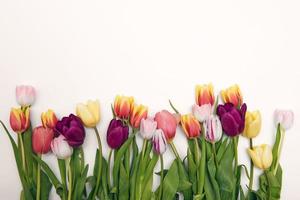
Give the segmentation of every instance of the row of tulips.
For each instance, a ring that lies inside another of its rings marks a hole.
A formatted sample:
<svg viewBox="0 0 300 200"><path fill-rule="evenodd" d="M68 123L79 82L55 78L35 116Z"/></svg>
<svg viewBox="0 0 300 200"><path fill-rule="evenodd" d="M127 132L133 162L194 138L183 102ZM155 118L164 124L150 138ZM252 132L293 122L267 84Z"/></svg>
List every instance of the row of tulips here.
<svg viewBox="0 0 300 200"><path fill-rule="evenodd" d="M279 162L285 131L293 125L293 112L281 110L275 111L275 122L277 129L275 142L272 146L265 144L253 146L253 139L259 134L261 127L261 115L259 111L248 111L241 92L237 84L221 91L220 96L224 104L218 104L218 96L215 96L212 84L196 86L196 104L192 106L192 112L188 114L181 114L170 101L174 114L164 109L153 116L149 116L147 106L136 104L134 97L116 96L112 109L112 118L107 129L106 142L110 148L108 157L103 156L101 141L97 126L100 120L100 107L98 101L89 101L85 104L81 103L76 106L76 113L57 119L56 114L51 109L41 114L41 125L32 129L30 119L30 109L35 100L35 89L31 86L17 86L16 91L16 98L20 107L11 109L10 118L11 129L17 134L17 143L1 120L1 123L12 145L22 187L20 199L33 200L48 199L52 186L62 200L81 199L138 200L157 199L170 200L177 199L181 196L185 199L225 200L230 199L259 199L263 200L280 199L282 180L282 170ZM90 128L94 130L98 145L96 152L95 161L91 175L88 175L89 165L85 163L84 152L82 146L86 137L85 128ZM187 136L188 147L186 157L181 158L173 142L178 125ZM250 157L250 167L238 162L238 146L240 134L249 140L248 153ZM57 162L60 175L56 174L43 159L42 155L51 152L57 157ZM169 146L176 157L168 169L164 166L163 155ZM263 171L259 176L259 187L255 189L253 185L254 173L254 165ZM241 183L241 177L244 172L249 181L245 191ZM154 173L160 177L160 184L154 191L153 184ZM136 139L139 135L143 140L142 149L138 147ZM153 171L159 161L161 169L158 173Z"/></svg>

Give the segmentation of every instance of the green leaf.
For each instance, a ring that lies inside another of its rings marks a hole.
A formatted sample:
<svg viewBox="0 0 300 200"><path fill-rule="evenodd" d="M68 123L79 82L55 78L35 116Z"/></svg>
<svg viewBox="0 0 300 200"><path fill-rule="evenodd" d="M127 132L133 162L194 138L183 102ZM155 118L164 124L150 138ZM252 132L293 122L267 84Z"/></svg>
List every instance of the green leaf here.
<svg viewBox="0 0 300 200"><path fill-rule="evenodd" d="M179 185L178 167L176 166L178 165L176 160L174 160L168 171L168 172L165 177L163 181L163 200L173 200L173 198L174 198Z"/></svg>
<svg viewBox="0 0 300 200"><path fill-rule="evenodd" d="M204 188L205 192L205 196L207 200L219 200L221 199L220 195L220 191L218 183L215 177L216 175L216 167L215 165L213 156L211 156L207 163L206 170L205 183Z"/></svg>
<svg viewBox="0 0 300 200"><path fill-rule="evenodd" d="M276 166L276 163L279 162L278 159L278 155L279 149L281 138L281 129L280 124L278 124L277 129L275 142L272 149L272 153L273 159L271 167L270 166L271 171L275 171L274 170Z"/></svg>
<svg viewBox="0 0 300 200"><path fill-rule="evenodd" d="M41 170L41 197L40 195L41 199L42 200L47 200L49 199L49 195L52 187L52 184L49 179L47 175Z"/></svg>
<svg viewBox="0 0 300 200"><path fill-rule="evenodd" d="M77 181L75 183L75 191L73 193L73 199L82 199L83 195L83 193L86 181L87 174L89 166L90 165L86 165L82 172L81 172L79 177L77 177Z"/></svg>
<svg viewBox="0 0 300 200"><path fill-rule="evenodd" d="M188 170L189 179L192 184L192 190L195 195L197 192L197 168L194 160L193 155L189 147L187 153Z"/></svg>
<svg viewBox="0 0 300 200"><path fill-rule="evenodd" d="M154 153L152 158L149 164L146 169L144 177L145 177L144 180L145 183L149 183L148 182L151 177L153 177L153 171L156 164L158 160L159 156L155 153Z"/></svg>
<svg viewBox="0 0 300 200"><path fill-rule="evenodd" d="M129 174L127 174L127 172L125 168L123 163L121 163L120 166L120 174L118 195L118 199L121 200L125 200L129 199Z"/></svg>

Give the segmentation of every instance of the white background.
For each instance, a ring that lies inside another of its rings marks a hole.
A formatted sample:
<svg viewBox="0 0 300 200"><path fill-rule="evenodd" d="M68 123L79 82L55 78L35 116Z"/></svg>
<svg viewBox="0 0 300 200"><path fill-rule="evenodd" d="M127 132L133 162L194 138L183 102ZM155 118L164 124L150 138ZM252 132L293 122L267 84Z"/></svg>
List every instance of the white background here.
<svg viewBox="0 0 300 200"><path fill-rule="evenodd" d="M111 118L110 106L116 94L133 95L138 103L148 105L152 114L163 108L170 109L168 102L169 97L182 113L189 112L194 100L194 84L213 82L216 92L237 82L240 86L250 110L258 109L262 112L263 124L261 133L253 143L273 143L275 132L273 121L273 111L277 108L289 108L295 110L295 125L286 135L281 160L284 172L282 199L300 199L299 187L300 169L299 153L300 138L299 133L300 127L298 122L300 106L299 86L300 48L300 5L298 0L277 1L273 0L235 1L114 1L79 2L71 1L2 1L0 3L0 118L8 125L9 111L12 106L17 106L15 99L15 85L20 84L33 84L37 90L37 100L32 109L32 122L35 127L41 123L39 117L41 112L49 108L54 109L60 118L74 111L77 103L96 98L100 100L102 117L99 127L106 157L108 149L105 140L108 123ZM18 199L21 188L10 142L4 132L0 128L0 199ZM96 145L94 133L89 129L84 147L88 164L93 164ZM182 132L178 131L175 142L183 158L186 151L186 141ZM248 142L244 139L240 139L240 161L249 164L245 152ZM56 161L52 155L47 155L44 159L57 171ZM169 151L165 156L167 168L174 157ZM54 192L50 199L58 199ZM256 175L261 172L257 170Z"/></svg>

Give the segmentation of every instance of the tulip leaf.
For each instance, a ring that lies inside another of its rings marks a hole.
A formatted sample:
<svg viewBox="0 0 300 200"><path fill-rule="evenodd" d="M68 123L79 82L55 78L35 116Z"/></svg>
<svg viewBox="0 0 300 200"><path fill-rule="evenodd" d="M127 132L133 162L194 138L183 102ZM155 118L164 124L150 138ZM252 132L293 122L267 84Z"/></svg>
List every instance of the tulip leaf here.
<svg viewBox="0 0 300 200"><path fill-rule="evenodd" d="M153 171L156 164L158 160L159 156L155 153L154 153L152 158L149 164L146 169L144 177L145 177L144 180L145 183L149 183L148 182L151 177L153 177Z"/></svg>
<svg viewBox="0 0 300 200"><path fill-rule="evenodd" d="M106 177L108 166L107 162L103 156L102 161L102 173L100 173L104 175L101 178L102 181L101 190L104 196L104 199L109 199L109 192L108 188L107 175Z"/></svg>
<svg viewBox="0 0 300 200"><path fill-rule="evenodd" d="M218 183L215 177L216 175L216 167L215 165L213 156L210 156L206 166L206 172L204 189L205 191L205 196L207 200L219 200L221 199L220 195L220 191Z"/></svg>
<svg viewBox="0 0 300 200"><path fill-rule="evenodd" d="M192 190L195 195L197 192L197 168L194 160L193 155L189 147L187 153L188 170L189 179L192 184Z"/></svg>
<svg viewBox="0 0 300 200"><path fill-rule="evenodd" d="M48 177L44 172L45 171L41 170L41 197L40 195L41 200L47 200L49 199L49 195L52 187L52 183L50 181Z"/></svg>
<svg viewBox="0 0 300 200"><path fill-rule="evenodd" d="M36 170L36 167L35 170L33 166L37 166L35 165L33 165L34 159L33 161L32 154L33 156L32 145L32 131L30 126L22 135L22 136L24 143L24 150L26 161L26 167L29 180L29 181L32 185L33 181L32 179L33 177L35 181L36 179L35 180L36 173L34 177L33 175Z"/></svg>
<svg viewBox="0 0 300 200"><path fill-rule="evenodd" d="M135 199L135 189L136 185L137 173L140 160L141 156L141 154L140 154L136 157L138 158L134 160L131 173L132 173L130 179L130 199L133 200Z"/></svg>
<svg viewBox="0 0 300 200"><path fill-rule="evenodd" d="M153 180L153 176L151 176L145 183L143 191L142 198L144 200L151 200L151 198L153 194L152 190Z"/></svg>
<svg viewBox="0 0 300 200"><path fill-rule="evenodd" d="M281 138L282 136L281 137L282 132L281 134L281 129L280 124L278 124L277 129L275 142L272 149L272 153L273 159L271 167L270 166L271 171L275 170L275 169L277 162L279 162L278 154L280 145Z"/></svg>
<svg viewBox="0 0 300 200"><path fill-rule="evenodd" d="M127 172L125 168L123 163L121 163L120 166L120 177L119 181L121 182L119 182L118 199L121 200L125 200L129 199L129 174L127 174Z"/></svg>
<svg viewBox="0 0 300 200"><path fill-rule="evenodd" d="M83 193L85 186L87 174L89 166L90 165L86 165L83 170L80 174L80 175L81 176L77 177L77 181L75 183L74 187L75 189L73 193L73 199L82 199Z"/></svg>
<svg viewBox="0 0 300 200"><path fill-rule="evenodd" d="M174 160L168 171L168 172L165 177L163 181L163 195L162 199L165 200L173 200L173 198L174 198L179 185L178 167L176 166L178 165L176 160Z"/></svg>

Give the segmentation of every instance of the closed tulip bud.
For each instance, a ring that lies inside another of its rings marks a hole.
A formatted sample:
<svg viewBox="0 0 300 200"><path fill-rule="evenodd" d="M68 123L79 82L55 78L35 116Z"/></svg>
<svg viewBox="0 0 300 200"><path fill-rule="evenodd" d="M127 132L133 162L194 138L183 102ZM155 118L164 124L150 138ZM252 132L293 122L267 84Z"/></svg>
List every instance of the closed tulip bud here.
<svg viewBox="0 0 300 200"><path fill-rule="evenodd" d="M261 115L259 111L250 112L248 111L246 112L245 121L245 126L244 131L242 135L245 137L249 138L253 138L257 136L259 133L261 128L261 124L262 120L261 119Z"/></svg>
<svg viewBox="0 0 300 200"><path fill-rule="evenodd" d="M165 135L161 129L157 129L154 134L152 139L153 147L154 152L158 154L162 154L166 151L167 143L165 136Z"/></svg>
<svg viewBox="0 0 300 200"><path fill-rule="evenodd" d="M22 107L26 107L31 105L33 104L35 100L36 94L34 87L27 85L21 85L16 87L16 97L18 104L22 106Z"/></svg>
<svg viewBox="0 0 300 200"><path fill-rule="evenodd" d="M45 128L47 127L48 128L54 129L58 120L57 119L57 118L54 112L52 111L54 110L48 109L47 111L42 113L41 115L41 119L42 123Z"/></svg>
<svg viewBox="0 0 300 200"><path fill-rule="evenodd" d="M293 111L289 110L276 110L274 114L275 118L275 121L276 125L279 124L286 130L292 127L294 119L294 115Z"/></svg>
<svg viewBox="0 0 300 200"><path fill-rule="evenodd" d="M211 115L203 124L205 136L205 139L211 143L213 143L217 142L221 139L222 135L222 126L220 121L218 117L214 115Z"/></svg>
<svg viewBox="0 0 300 200"><path fill-rule="evenodd" d="M195 116L198 121L203 122L211 115L212 111L212 106L209 104L205 104L201 106L199 106L195 104L194 104L192 108L193 115Z"/></svg>
<svg viewBox="0 0 300 200"><path fill-rule="evenodd" d="M40 126L33 129L32 140L32 145L33 151L37 154L45 154L49 152L51 148L51 142L54 136L54 130L49 128L45 128L42 126Z"/></svg>
<svg viewBox="0 0 300 200"><path fill-rule="evenodd" d="M196 104L200 106L207 104L213 105L215 100L214 93L213 85L210 83L211 84L197 85L195 90Z"/></svg>
<svg viewBox="0 0 300 200"><path fill-rule="evenodd" d="M242 94L238 85L236 84L226 89L221 91L221 95L224 103L232 103L235 107L239 106L243 104L243 99Z"/></svg>
<svg viewBox="0 0 300 200"><path fill-rule="evenodd" d="M134 103L134 99L133 97L121 96L117 95L114 102L114 112L117 117L122 118L127 118L129 117L131 112L133 108Z"/></svg>
<svg viewBox="0 0 300 200"><path fill-rule="evenodd" d="M77 104L76 111L77 116L81 119L84 125L91 128L96 127L100 120L100 108L99 101L97 100L93 101L89 100L86 104L81 104L83 103Z"/></svg>
<svg viewBox="0 0 300 200"><path fill-rule="evenodd" d="M120 120L113 119L110 123L107 132L107 142L110 148L115 149L119 149L122 145L128 138L129 131L129 127L123 124L124 123Z"/></svg>
<svg viewBox="0 0 300 200"><path fill-rule="evenodd" d="M149 117L145 119L144 118L141 120L140 129L140 133L143 138L147 140L150 140L152 138L157 126L157 122L152 118L149 118Z"/></svg>
<svg viewBox="0 0 300 200"><path fill-rule="evenodd" d="M28 129L30 125L30 118L29 114L30 112L28 107L26 107L25 110L23 110L20 108L12 108L10 114L10 125L13 130L17 133L22 133Z"/></svg>
<svg viewBox="0 0 300 200"><path fill-rule="evenodd" d="M250 156L255 166L259 168L264 170L269 168L271 166L273 158L272 154L272 150L270 146L266 144L264 144L262 145L253 147L253 149L248 148L248 153Z"/></svg>
<svg viewBox="0 0 300 200"><path fill-rule="evenodd" d="M147 117L148 109L146 106L142 105L134 105L132 111L130 115L130 123L132 127L137 128L141 125L140 124L141 120Z"/></svg>
<svg viewBox="0 0 300 200"><path fill-rule="evenodd" d="M65 159L69 158L72 154L73 153L73 149L68 143L63 135L59 135L59 136L53 139L51 143L51 149L55 156L59 159Z"/></svg>
<svg viewBox="0 0 300 200"><path fill-rule="evenodd" d="M156 113L154 120L157 122L157 128L162 130L168 142L169 142L174 138L176 133L177 123L176 119L173 114L166 110L162 110L161 112Z"/></svg>
<svg viewBox="0 0 300 200"><path fill-rule="evenodd" d="M196 138L200 135L200 131L201 129L200 124L196 118L192 115L191 114L181 115L181 124L184 131L186 135L189 139Z"/></svg>

